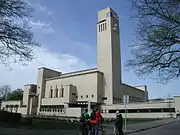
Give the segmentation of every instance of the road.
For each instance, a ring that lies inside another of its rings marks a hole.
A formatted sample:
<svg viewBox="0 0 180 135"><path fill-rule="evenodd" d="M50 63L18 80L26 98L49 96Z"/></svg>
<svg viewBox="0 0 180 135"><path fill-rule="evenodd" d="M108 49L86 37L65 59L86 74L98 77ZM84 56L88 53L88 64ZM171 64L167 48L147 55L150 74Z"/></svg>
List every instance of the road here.
<svg viewBox="0 0 180 135"><path fill-rule="evenodd" d="M180 122L176 122L176 123L171 124L157 128L147 130L135 133L129 134L130 135L180 135Z"/></svg>
<svg viewBox="0 0 180 135"><path fill-rule="evenodd" d="M6 128L2 127L4 128L0 128L0 135L41 135L39 134L48 135L79 135L81 134L77 132L79 131L61 130L63 131L57 130L38 130L18 129L10 128ZM180 135L180 121L178 121L178 122L157 128L147 130L135 133L128 134L131 135ZM136 129L138 129L138 125L137 124ZM134 128L131 127L133 130L135 127ZM130 130L130 125L129 128ZM112 133L111 131L110 133Z"/></svg>

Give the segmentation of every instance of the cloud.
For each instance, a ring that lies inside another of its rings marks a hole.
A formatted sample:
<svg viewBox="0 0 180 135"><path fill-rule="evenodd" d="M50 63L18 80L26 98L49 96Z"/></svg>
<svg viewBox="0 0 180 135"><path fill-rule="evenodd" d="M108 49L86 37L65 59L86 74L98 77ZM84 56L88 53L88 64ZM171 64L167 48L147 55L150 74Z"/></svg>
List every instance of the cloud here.
<svg viewBox="0 0 180 135"><path fill-rule="evenodd" d="M4 78L0 80L0 86L2 85L9 84L14 89L19 88L23 88L24 85L30 83L35 83L36 85L37 79L37 68L41 67L45 67L54 69L59 71L66 72L74 71L88 68L89 67L87 63L80 59L71 55L67 54L52 52L48 50L45 48L37 48L35 51L35 59L29 65L25 66L23 66L19 64L13 64L10 66L14 69L11 71L4 65L1 64L0 66L1 76Z"/></svg>
<svg viewBox="0 0 180 135"><path fill-rule="evenodd" d="M37 10L41 11L41 12L46 14L46 15L50 16L54 14L54 12L50 11L45 5L37 4L35 5L37 6L35 6Z"/></svg>
<svg viewBox="0 0 180 135"><path fill-rule="evenodd" d="M54 30L50 24L48 23L43 22L39 20L35 21L33 20L29 20L28 22L30 27L31 27L34 32L40 32L44 34L50 34L54 33Z"/></svg>
<svg viewBox="0 0 180 135"><path fill-rule="evenodd" d="M47 6L41 4L36 2L33 2L33 3L28 0L25 0L27 3L29 5L35 9L37 11L39 11L45 15L50 16L54 14L54 12L53 12L47 8Z"/></svg>
<svg viewBox="0 0 180 135"><path fill-rule="evenodd" d="M51 11L47 8L47 6L41 4L36 2L33 2L29 0L24 0L26 3L35 9L41 11L39 12L45 13L45 14L50 16L51 15L55 13Z"/></svg>
<svg viewBox="0 0 180 135"><path fill-rule="evenodd" d="M64 72L77 71L77 70L86 69L90 66L85 62L81 59L77 58L81 56L79 56L75 57L73 53L73 55L65 53L58 52L53 52L44 47L40 47L42 48L36 48L35 53L35 58L29 65L25 66L23 66L19 64L11 64L12 72L8 67L4 66L6 65L0 64L1 77L2 75L3 79L0 79L0 86L3 85L7 84L11 85L12 89L21 88L26 84L32 83L36 84L37 80L37 69L40 67L45 67ZM44 22L42 18L34 17L33 18L22 20L16 20L17 24L22 25L23 25L23 21L26 21L32 29L37 40L40 39L39 36L44 36L44 34L59 34L61 33L56 33L56 31L54 30L50 21L53 21L50 19L45 21ZM52 15L54 13L50 11L49 11L47 7L40 5L32 3L31 3L27 0L27 2L35 7L38 12L39 12L47 18L47 14L48 15ZM83 48L83 50L90 50L90 48L86 48L83 44L78 43L77 46L79 46L79 48ZM55 41L50 38L51 39L46 39L52 44L50 45L55 45ZM42 39L45 41L40 41L42 46L44 46L42 42L46 42L46 40Z"/></svg>
<svg viewBox="0 0 180 135"><path fill-rule="evenodd" d="M52 27L52 23L51 25L48 21L48 23L39 19L38 17L38 19L33 17L34 18L26 18L22 21L23 20L18 20L18 23L21 23L22 25L23 21L24 21L29 24L30 27L32 28L33 32L46 34L50 34L54 33L54 29ZM43 16L47 18L51 17L49 16L53 17L52 14L53 16L54 12L50 11L46 6L36 2L32 2L32 0L30 3L30 0L25 0L25 2L28 2L26 3L35 9L34 15L35 17L35 14L40 13L42 17ZM49 19L49 20L53 20L51 19L53 18Z"/></svg>

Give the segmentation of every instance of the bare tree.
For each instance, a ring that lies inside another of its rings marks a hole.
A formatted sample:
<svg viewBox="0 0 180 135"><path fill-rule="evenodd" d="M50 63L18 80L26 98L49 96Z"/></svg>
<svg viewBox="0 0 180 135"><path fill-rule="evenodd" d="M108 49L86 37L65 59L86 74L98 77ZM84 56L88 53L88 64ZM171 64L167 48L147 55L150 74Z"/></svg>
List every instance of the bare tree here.
<svg viewBox="0 0 180 135"><path fill-rule="evenodd" d="M131 67L135 72L138 76L151 75L156 79L160 80L160 82L165 83L170 80L174 79L178 79L180 76L180 0L132 0L135 8L137 12L137 16L139 21L137 28L137 41L135 45L133 45L132 51L133 59L128 61L127 66Z"/></svg>
<svg viewBox="0 0 180 135"><path fill-rule="evenodd" d="M30 13L34 10L24 1L26 0L0 0L0 61L4 64L8 64L9 60L14 62L18 62L18 63L30 61L34 58L33 55L33 51L34 47L38 46L38 43L34 42L33 39L33 34L30 30L30 27L28 27L28 20L31 16L31 14Z"/></svg>
<svg viewBox="0 0 180 135"><path fill-rule="evenodd" d="M5 100L9 92L10 94L11 91L11 87L8 85L4 85L0 87L0 100Z"/></svg>

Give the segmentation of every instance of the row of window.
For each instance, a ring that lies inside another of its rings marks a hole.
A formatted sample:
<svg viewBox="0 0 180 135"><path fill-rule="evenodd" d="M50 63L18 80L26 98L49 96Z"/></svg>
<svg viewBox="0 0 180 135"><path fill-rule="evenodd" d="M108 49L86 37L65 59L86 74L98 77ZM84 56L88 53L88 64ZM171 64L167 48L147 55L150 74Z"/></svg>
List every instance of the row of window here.
<svg viewBox="0 0 180 135"><path fill-rule="evenodd" d="M88 95L84 96L87 98L90 96ZM91 95L92 99L94 96L95 95ZM81 98L83 98L83 95L81 95Z"/></svg>
<svg viewBox="0 0 180 135"><path fill-rule="evenodd" d="M2 110L7 111L13 112L17 112L18 108L16 107L3 107Z"/></svg>
<svg viewBox="0 0 180 135"><path fill-rule="evenodd" d="M58 89L56 88L55 90L51 89L50 92L50 98L55 98L64 97L64 88ZM81 95L80 97L83 98L87 98L91 97L94 98L94 95L88 96L90 95L84 95L86 96ZM76 94L77 93L72 93L72 95L76 96L77 99L78 97ZM54 95L54 96L53 97L53 95Z"/></svg>
<svg viewBox="0 0 180 135"><path fill-rule="evenodd" d="M139 102L143 101L139 98L131 96L129 96L129 102L132 102L130 103L135 102ZM123 102L121 98L115 97L113 97L113 100L121 102Z"/></svg>
<svg viewBox="0 0 180 135"><path fill-rule="evenodd" d="M129 101L132 102L138 102L143 101L141 99L136 97L130 96L129 97Z"/></svg>
<svg viewBox="0 0 180 135"><path fill-rule="evenodd" d="M113 97L113 100L117 101L122 102L122 99L117 97Z"/></svg>
<svg viewBox="0 0 180 135"><path fill-rule="evenodd" d="M50 98L56 97L54 98L63 97L64 97L64 88L59 88L61 89L56 88L54 91L51 87L50 92ZM53 97L53 95L54 95L54 96Z"/></svg>
<svg viewBox="0 0 180 135"><path fill-rule="evenodd" d="M99 25L99 29L98 27L99 31L100 32L105 31L107 28L106 23L102 23L100 24Z"/></svg>
<svg viewBox="0 0 180 135"><path fill-rule="evenodd" d="M40 108L40 112L63 112L64 114L64 109L62 108L54 109L56 108Z"/></svg>
<svg viewBox="0 0 180 135"><path fill-rule="evenodd" d="M175 108L152 108L150 109L130 109L124 110L126 109L118 110L104 110L101 112L106 113L116 113L116 111L119 111L121 113L125 113L126 110L126 113L154 113L169 112L175 112Z"/></svg>
<svg viewBox="0 0 180 135"><path fill-rule="evenodd" d="M12 108L16 108L20 105L6 105L6 108L9 108L7 107Z"/></svg>
<svg viewBox="0 0 180 135"><path fill-rule="evenodd" d="M64 105L51 105L53 106L48 105L44 105L40 107L40 111L43 112L64 112Z"/></svg>
<svg viewBox="0 0 180 135"><path fill-rule="evenodd" d="M64 112L64 105L43 105L41 106L39 111L42 112Z"/></svg>

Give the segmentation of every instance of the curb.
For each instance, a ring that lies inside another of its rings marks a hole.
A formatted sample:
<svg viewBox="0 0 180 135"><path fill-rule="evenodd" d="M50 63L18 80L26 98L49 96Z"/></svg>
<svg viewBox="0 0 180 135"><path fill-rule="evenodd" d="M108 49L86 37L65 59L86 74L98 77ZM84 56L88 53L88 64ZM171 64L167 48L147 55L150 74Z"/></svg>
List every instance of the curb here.
<svg viewBox="0 0 180 135"><path fill-rule="evenodd" d="M167 124L162 124L154 126L141 129L127 132L123 134L129 134L143 131L151 129L160 127L171 124L176 122L178 121L172 121L174 122L165 123Z"/></svg>

